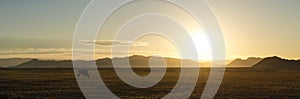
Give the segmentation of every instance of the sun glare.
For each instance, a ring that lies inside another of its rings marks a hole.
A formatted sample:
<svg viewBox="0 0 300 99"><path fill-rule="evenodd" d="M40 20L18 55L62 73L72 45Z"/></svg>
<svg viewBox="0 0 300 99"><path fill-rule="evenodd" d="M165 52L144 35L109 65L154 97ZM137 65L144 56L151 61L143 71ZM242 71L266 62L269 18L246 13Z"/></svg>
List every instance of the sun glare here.
<svg viewBox="0 0 300 99"><path fill-rule="evenodd" d="M192 32L191 36L197 51L198 55L198 60L209 60L213 59L211 57L211 48L210 43L208 38L205 34L204 32L200 31L197 32L193 33Z"/></svg>

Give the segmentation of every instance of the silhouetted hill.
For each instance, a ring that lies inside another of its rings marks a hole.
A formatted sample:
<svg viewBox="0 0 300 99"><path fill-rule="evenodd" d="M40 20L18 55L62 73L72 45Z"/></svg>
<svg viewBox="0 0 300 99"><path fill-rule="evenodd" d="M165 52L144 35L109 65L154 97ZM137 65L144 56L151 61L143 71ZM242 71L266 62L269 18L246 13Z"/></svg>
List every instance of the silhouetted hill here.
<svg viewBox="0 0 300 99"><path fill-rule="evenodd" d="M27 58L9 58L7 59L0 59L0 67L6 67L15 66L23 63L29 61L33 59Z"/></svg>
<svg viewBox="0 0 300 99"><path fill-rule="evenodd" d="M150 58L153 63L154 63L158 62L160 58L155 56L147 56L149 57L138 55L133 55L133 56L121 58L112 58L114 59L106 58L97 60L97 66L103 67L112 66L112 60L117 61L127 60L128 59L131 66L136 67L144 67L149 65L150 60ZM176 67L181 66L181 60L182 59L177 59L173 58L163 57L164 58L167 65L168 66L174 66ZM182 60L182 62L183 62L188 65L193 66L198 65L196 66L200 65L196 62L189 60Z"/></svg>
<svg viewBox="0 0 300 99"><path fill-rule="evenodd" d="M137 55L135 55L133 56L121 58L114 58L112 59L108 58L104 58L96 60L96 63L98 67L112 67L112 61L114 60L119 61L117 60L122 60L129 59L130 65L134 67L147 67L149 63L150 58L153 58L150 60L154 62L152 63L160 63L158 62L159 57L151 56L153 57L148 57ZM32 59L32 60L21 64L13 67L16 68L72 68L73 65L71 60L56 61L54 60L44 60ZM167 66L172 66L176 67L181 66L181 60L182 59L168 58L164 58L166 61ZM190 60L182 60L184 63L190 66L198 66L198 63Z"/></svg>
<svg viewBox="0 0 300 99"><path fill-rule="evenodd" d="M29 61L13 67L16 68L67 68L71 67L72 69L72 61L70 60L63 60L59 61L53 60L43 60L33 59Z"/></svg>
<svg viewBox="0 0 300 99"><path fill-rule="evenodd" d="M275 56L273 57L269 57L264 59L258 63L253 66L252 68L257 68L272 69L300 69L300 60L289 60L280 58L280 57Z"/></svg>
<svg viewBox="0 0 300 99"><path fill-rule="evenodd" d="M226 65L229 66L234 66L237 67L235 66L244 67L250 67L256 64L262 60L263 60L263 58L253 57L249 57L249 58L245 60L241 59L239 59L239 58L234 60L228 64Z"/></svg>

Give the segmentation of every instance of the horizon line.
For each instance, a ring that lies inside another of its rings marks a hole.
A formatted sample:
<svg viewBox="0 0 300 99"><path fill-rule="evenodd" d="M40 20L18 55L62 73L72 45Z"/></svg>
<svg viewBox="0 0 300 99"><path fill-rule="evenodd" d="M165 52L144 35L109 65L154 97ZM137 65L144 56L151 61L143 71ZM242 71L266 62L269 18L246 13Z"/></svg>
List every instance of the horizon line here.
<svg viewBox="0 0 300 99"><path fill-rule="evenodd" d="M167 58L178 59L185 60L200 61L213 61L209 59L198 59L200 60L190 59L179 58L173 57L169 57L154 55L128 55L130 56L114 57L104 57L91 60L81 60L84 61L90 61L103 59L107 58L111 59L118 58L125 58L135 56L150 57L160 57ZM238 59L245 60L246 60L250 58L265 58L274 57L278 57L282 59L291 60L300 60L300 58L294 59L296 58L285 58L278 55L269 55L271 56L260 57L254 56L250 56L246 58L239 58L241 57L233 58L227 58L223 61L234 60ZM10 58L0 58L1 59L32 59L43 60L47 60L52 61L50 60L56 61L71 60L75 61L73 60L75 59L55 59L39 58L35 58L23 57L25 58L21 57L12 57ZM214 59L217 60L221 60L219 59ZM81 61L79 60L74 60L77 61Z"/></svg>

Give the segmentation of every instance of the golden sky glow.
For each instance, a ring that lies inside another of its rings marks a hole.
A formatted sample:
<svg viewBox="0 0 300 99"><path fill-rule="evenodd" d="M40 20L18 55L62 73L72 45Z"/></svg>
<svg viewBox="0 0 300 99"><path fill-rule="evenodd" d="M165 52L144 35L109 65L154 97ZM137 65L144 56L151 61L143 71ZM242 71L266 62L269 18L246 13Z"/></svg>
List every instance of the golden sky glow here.
<svg viewBox="0 0 300 99"><path fill-rule="evenodd" d="M236 0L208 0L218 19L223 30L226 48L226 55L228 59L254 57L279 56L285 58L296 59L300 59L300 47L298 43L300 35L300 10L300 0L250 0L246 1ZM71 51L73 35L77 21L81 13L89 1L80 0L48 1L24 1L6 0L0 2L1 21L0 26L0 58L31 58L54 59L71 59ZM178 57L174 45L167 40L166 39L154 36L148 36L139 39L137 43L131 49L131 54L154 55L159 55L171 57ZM192 39L198 44L195 44L202 59L209 59L210 57L209 45L205 35L203 35L202 31L193 25L195 23L188 23L189 33L191 33ZM102 46L98 45L95 51L97 58L109 57L111 52L108 46ZM178 10L173 10L177 13L170 12L170 15L174 14L175 17L183 22L193 21ZM111 38L108 36L102 36L103 38L99 37L97 42L103 44L110 43ZM160 24L167 26L170 24ZM126 45L126 41L121 43ZM137 19L136 22L142 21ZM101 40L108 40L106 41L99 41ZM174 33L177 31L175 28Z"/></svg>

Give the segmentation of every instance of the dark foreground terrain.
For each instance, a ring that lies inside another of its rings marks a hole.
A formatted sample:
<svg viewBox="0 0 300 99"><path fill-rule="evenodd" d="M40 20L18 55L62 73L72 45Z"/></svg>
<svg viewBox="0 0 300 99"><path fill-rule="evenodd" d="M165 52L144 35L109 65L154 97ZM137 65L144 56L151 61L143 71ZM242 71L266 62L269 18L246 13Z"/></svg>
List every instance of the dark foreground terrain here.
<svg viewBox="0 0 300 99"><path fill-rule="evenodd" d="M300 99L300 70L271 70L265 69L235 68L230 68L226 70L223 81L219 90L215 98L291 98ZM38 98L84 98L84 97L79 88L74 75L73 69L0 69L0 99L13 98L27 98L31 99ZM122 98L160 98L169 93L171 89L175 86L178 76L180 69L171 68L173 69L168 69L166 75L161 82L154 86L150 88L146 89L140 89L129 86L121 81L115 74L112 69L100 69L100 73L108 88L115 94ZM193 93L190 97L195 98L200 97L200 93L202 92L207 80L209 69L201 69L200 77L196 87ZM134 70L141 75L146 75L148 70L141 69Z"/></svg>

